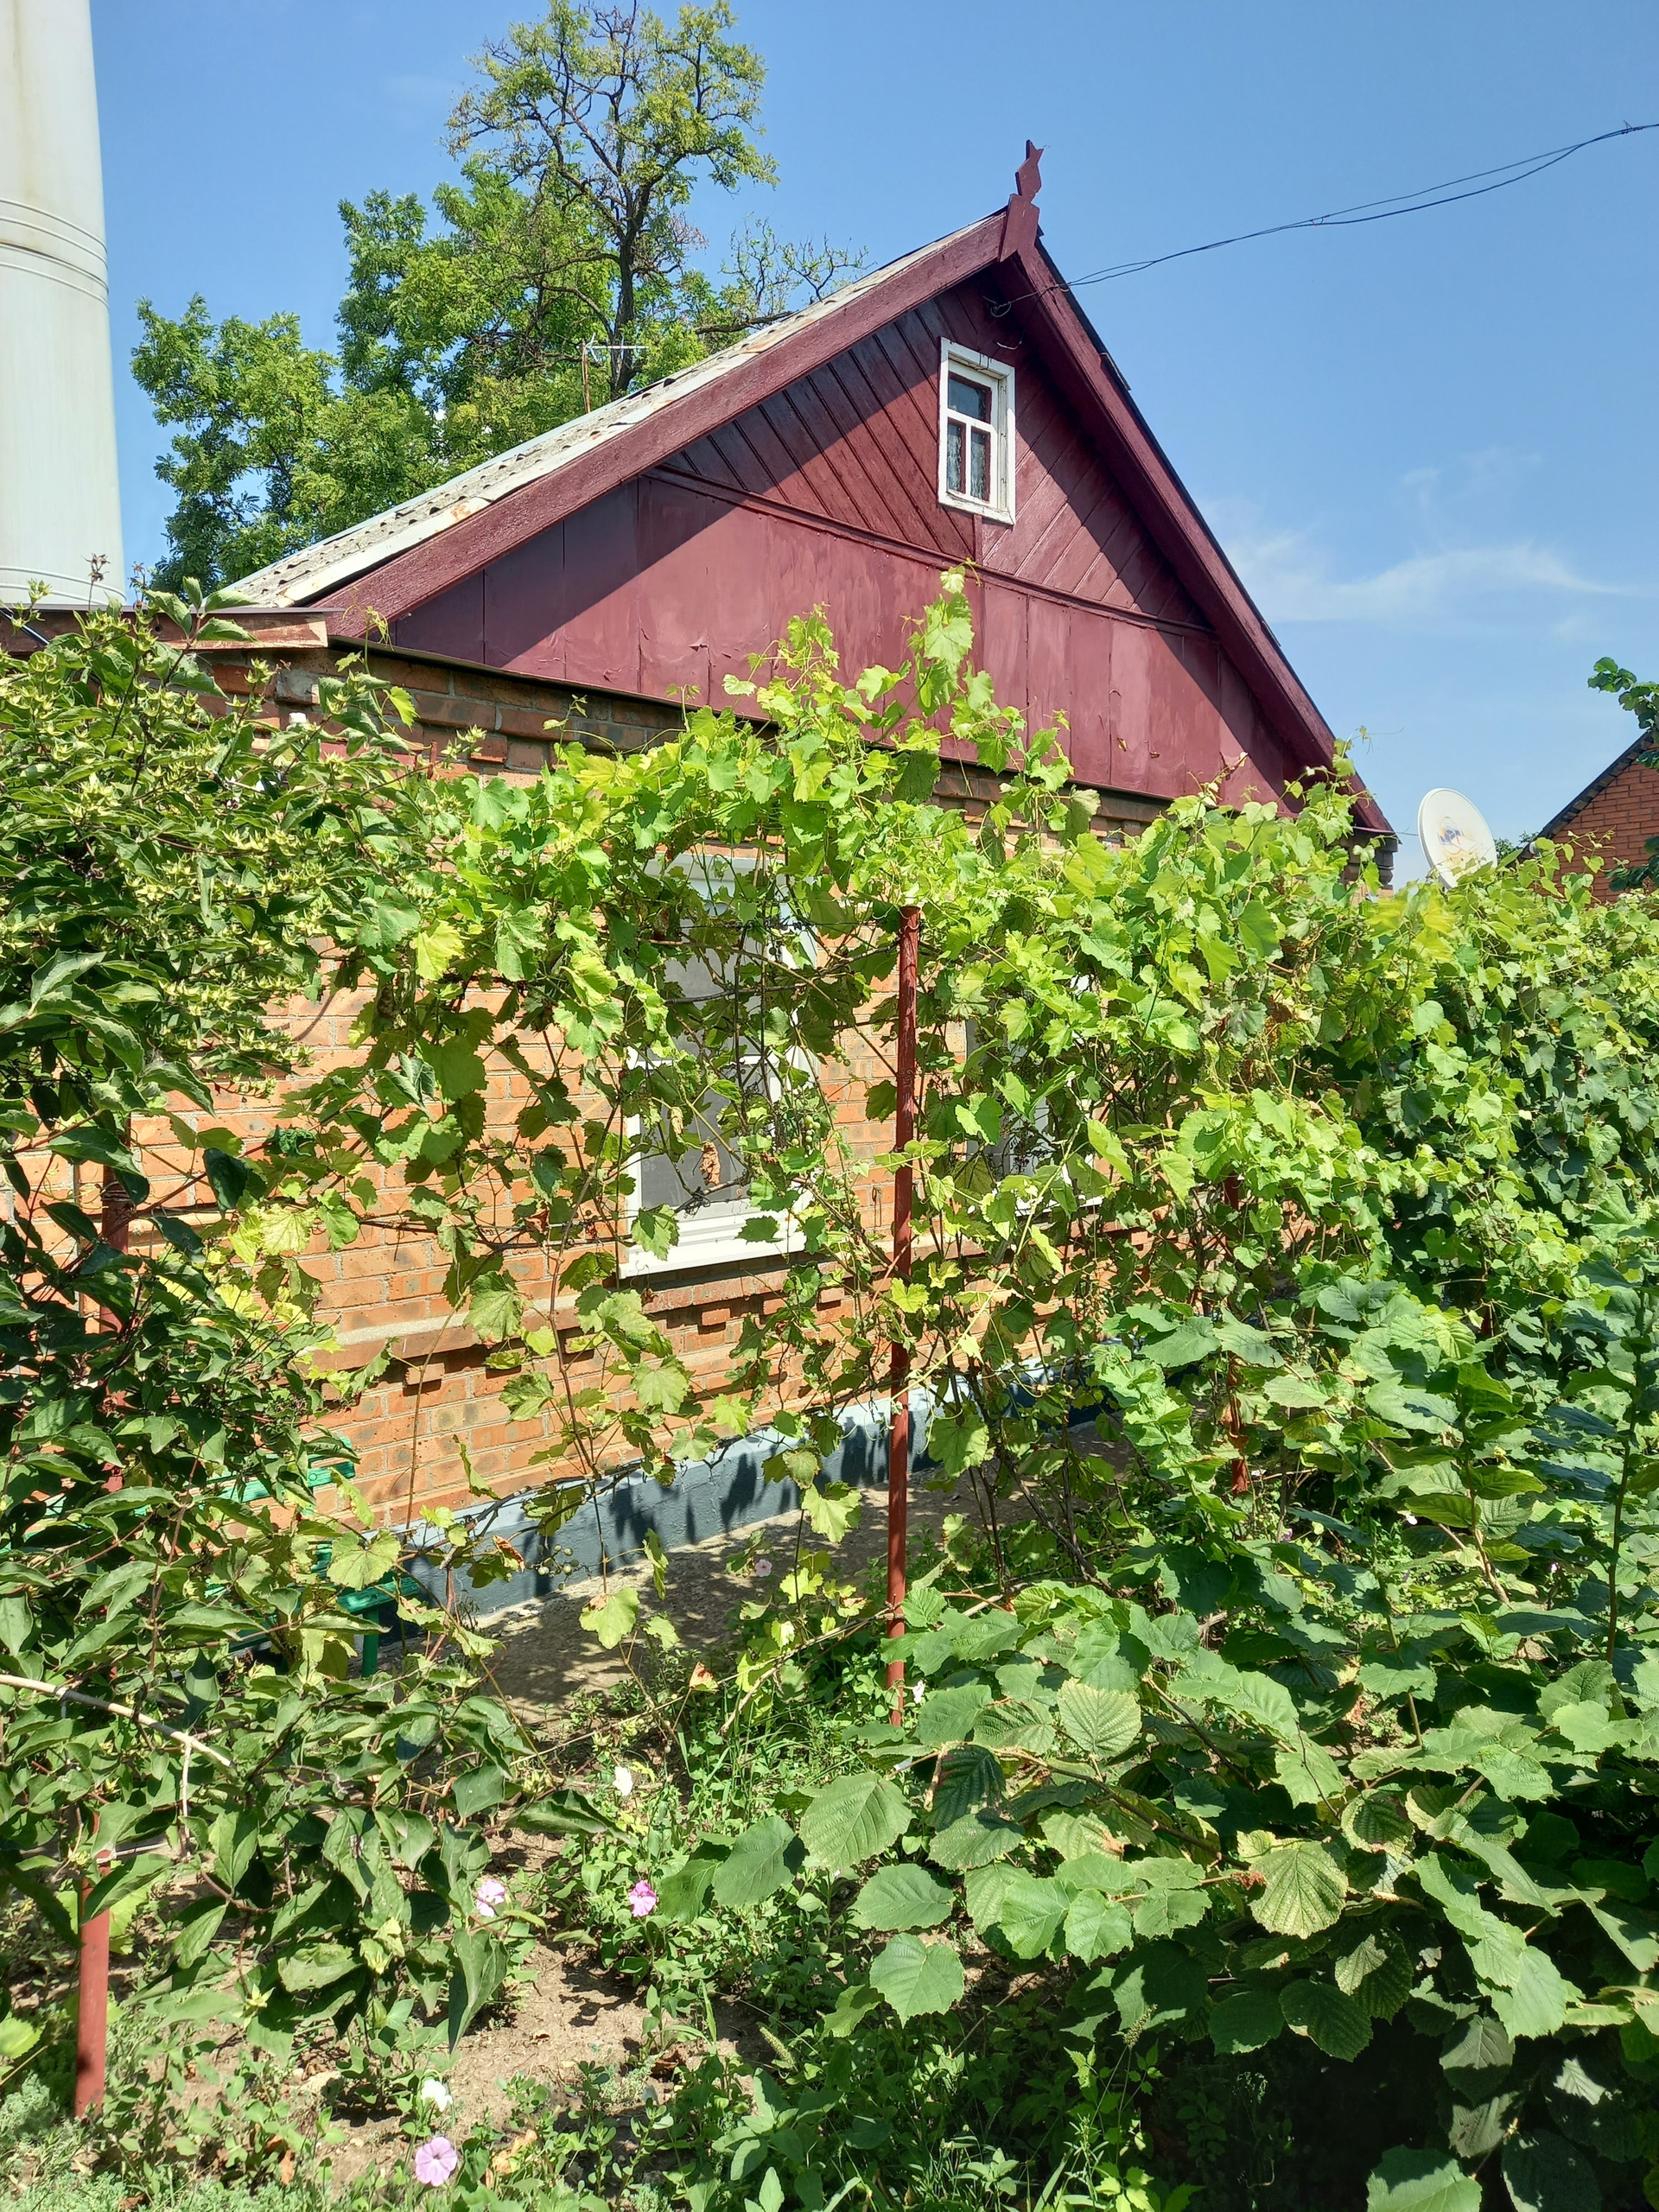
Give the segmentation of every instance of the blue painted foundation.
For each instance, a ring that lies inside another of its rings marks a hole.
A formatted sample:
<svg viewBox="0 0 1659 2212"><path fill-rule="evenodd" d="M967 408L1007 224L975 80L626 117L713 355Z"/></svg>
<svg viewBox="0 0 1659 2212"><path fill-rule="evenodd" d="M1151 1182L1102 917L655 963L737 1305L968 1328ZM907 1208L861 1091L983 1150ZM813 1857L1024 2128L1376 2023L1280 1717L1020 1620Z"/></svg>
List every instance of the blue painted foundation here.
<svg viewBox="0 0 1659 2212"><path fill-rule="evenodd" d="M791 1440L765 1430L723 1449L707 1461L683 1465L674 1484L664 1490L649 1478L625 1476L581 1510L549 1545L530 1522L524 1496L480 1506L464 1517L510 1541L527 1561L524 1572L476 1589L465 1573L455 1575L452 1599L472 1605L480 1617L543 1597L645 1556L645 1536L652 1532L669 1552L798 1510L802 1493L792 1481L767 1481L764 1464ZM887 1482L890 1403L884 1399L852 1408L840 1417L843 1440L824 1462L825 1478L867 1488ZM425 1545L441 1556L445 1543L436 1531L417 1523L408 1534L417 1555L405 1560L407 1570L440 1603L446 1596L444 1571L417 1554ZM931 1401L920 1390L912 1394L911 1462L912 1472L931 1465L925 1449Z"/></svg>

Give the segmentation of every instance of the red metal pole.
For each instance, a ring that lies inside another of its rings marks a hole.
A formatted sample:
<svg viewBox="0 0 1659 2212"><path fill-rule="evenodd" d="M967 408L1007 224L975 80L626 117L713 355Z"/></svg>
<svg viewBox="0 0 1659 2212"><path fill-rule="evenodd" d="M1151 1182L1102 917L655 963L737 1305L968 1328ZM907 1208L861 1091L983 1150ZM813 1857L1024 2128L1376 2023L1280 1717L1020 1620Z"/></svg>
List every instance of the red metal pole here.
<svg viewBox="0 0 1659 2212"><path fill-rule="evenodd" d="M107 1911L81 1923L79 1942L77 2052L73 2105L74 2116L79 2120L102 2101L105 2086L109 1993L110 1920ZM115 1251L129 1249L131 1201L113 1172L106 1168L103 1177L100 1231L104 1243ZM99 1317L104 1328L113 1332L120 1325L118 1315L102 1307ZM121 1487L118 1475L107 1484L112 1490ZM82 1884L83 1903L92 1885Z"/></svg>
<svg viewBox="0 0 1659 2212"><path fill-rule="evenodd" d="M105 2097L109 1990L110 1919L107 1911L81 1923L79 1937L78 2028L73 2110L77 2120L89 2113ZM83 1902L92 1885L83 1884L81 1892Z"/></svg>
<svg viewBox="0 0 1659 2212"><path fill-rule="evenodd" d="M890 1638L903 1635L906 1580L908 1491L911 1429L908 1382L911 1364L908 1347L895 1336L891 1350L887 1545L887 1597ZM915 1125L919 908L908 905L901 910L899 941L896 1023L897 1065L894 1149L902 1152L912 1142ZM892 1239L894 1276L907 1282L912 1273L913 1170L906 1160L895 1173ZM896 1727L903 1722L904 1662L896 1658L888 1664L887 1680L893 1694L892 1721Z"/></svg>

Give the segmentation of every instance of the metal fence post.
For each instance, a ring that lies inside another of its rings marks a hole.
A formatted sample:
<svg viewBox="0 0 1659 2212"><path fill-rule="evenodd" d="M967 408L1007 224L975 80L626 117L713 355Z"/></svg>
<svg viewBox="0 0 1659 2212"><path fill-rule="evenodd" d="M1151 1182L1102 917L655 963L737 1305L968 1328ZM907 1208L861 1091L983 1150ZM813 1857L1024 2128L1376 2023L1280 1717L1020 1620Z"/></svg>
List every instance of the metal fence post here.
<svg viewBox="0 0 1659 2212"><path fill-rule="evenodd" d="M908 1383L911 1365L909 1348L895 1333L891 1348L887 1593L889 1637L903 1636L906 1572L911 1421ZM916 1103L918 975L920 913L916 906L901 909L898 951L895 1151L903 1152L913 1140ZM893 1273L898 1281L907 1282L912 1274L913 1170L906 1160L895 1173L892 1236ZM890 1661L886 1677L893 1694L892 1719L895 1727L902 1722L905 1669L901 1658Z"/></svg>
<svg viewBox="0 0 1659 2212"><path fill-rule="evenodd" d="M82 1884L83 1916L79 1929L77 2050L73 2103L74 2117L81 2119L102 2101L105 2088L109 1993L110 1918L107 1911L86 1921L83 1904L92 1885ZM103 1177L100 1232L104 1243L118 1253L129 1250L132 1203L113 1171L105 1167ZM99 1317L103 1328L114 1332L120 1325L118 1315L102 1307ZM109 1488L120 1488L119 1476L111 1478Z"/></svg>

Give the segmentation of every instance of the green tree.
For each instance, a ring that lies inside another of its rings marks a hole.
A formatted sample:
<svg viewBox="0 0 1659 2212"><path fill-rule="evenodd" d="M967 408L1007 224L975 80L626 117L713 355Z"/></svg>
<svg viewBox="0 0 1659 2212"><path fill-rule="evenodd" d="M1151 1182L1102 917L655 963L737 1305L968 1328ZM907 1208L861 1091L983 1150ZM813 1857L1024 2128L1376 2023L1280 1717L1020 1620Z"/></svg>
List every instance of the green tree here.
<svg viewBox="0 0 1659 2212"><path fill-rule="evenodd" d="M156 472L178 494L158 582L233 578L334 532L695 359L827 289L855 263L828 245L789 245L760 225L733 238L724 268L713 276L696 259L708 243L685 213L699 182L729 190L774 181L776 169L754 141L765 64L732 37L730 6L683 7L671 27L649 10L556 0L543 21L518 26L479 57L480 79L450 118L450 148L461 160L461 181L438 186L429 212L417 195L377 193L340 207L351 264L334 353L308 346L293 315L216 322L199 296L175 319L143 302L133 372L175 436Z"/></svg>
<svg viewBox="0 0 1659 2212"><path fill-rule="evenodd" d="M64 1944L86 1920L181 1877L189 1903L169 1918L154 2020L180 2018L229 1977L267 2042L385 2009L411 1987L459 2026L506 1972L511 1930L477 1929L472 1895L490 1850L475 1819L529 1747L502 1709L474 1698L467 1637L395 1578L401 1543L355 1510L324 1510L312 1495L316 1462L342 1458L307 1350L317 1342L293 1239L226 1237L224 1216L257 1222L267 1180L236 1133L213 1126L213 1086L280 1075L302 1057L275 1008L322 979L321 945L351 935L353 913L418 852L425 785L397 735L408 704L357 671L329 681L319 703L334 734L262 722L256 700L220 695L206 653L245 634L200 595L99 616L24 658L0 658L0 768L9 802L0 840L0 1897L23 1897ZM443 1634L398 1678L345 1680L360 1613L397 1601ZM47 2018L12 2018L0 1996L0 2056L15 2060L41 2041ZM172 1131L163 1154L136 1148L144 1122ZM298 1929L272 1916L299 1893Z"/></svg>

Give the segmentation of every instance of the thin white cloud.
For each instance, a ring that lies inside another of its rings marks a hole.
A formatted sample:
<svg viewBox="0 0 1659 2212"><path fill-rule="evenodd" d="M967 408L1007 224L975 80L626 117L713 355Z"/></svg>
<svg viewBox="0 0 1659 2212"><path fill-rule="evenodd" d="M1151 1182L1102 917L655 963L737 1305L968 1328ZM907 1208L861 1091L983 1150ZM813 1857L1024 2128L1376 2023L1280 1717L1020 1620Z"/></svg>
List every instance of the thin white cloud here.
<svg viewBox="0 0 1659 2212"><path fill-rule="evenodd" d="M1436 627L1501 611L1491 602L1542 594L1558 600L1628 595L1624 589L1580 575L1558 555L1532 541L1453 548L1414 555L1368 576L1344 578L1337 574L1331 556L1304 533L1284 533L1237 545L1233 557L1270 621L1356 622L1406 627Z"/></svg>
<svg viewBox="0 0 1659 2212"><path fill-rule="evenodd" d="M1589 601L1650 595L1640 587L1608 583L1581 575L1560 554L1529 537L1446 546L1416 552L1370 575L1344 576L1334 555L1311 530L1265 530L1251 511L1222 503L1217 519L1224 543L1269 622L1356 623L1426 632L1502 626L1512 622L1567 621Z"/></svg>

